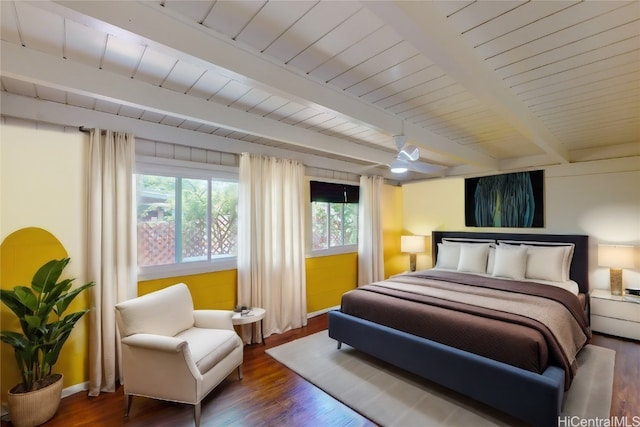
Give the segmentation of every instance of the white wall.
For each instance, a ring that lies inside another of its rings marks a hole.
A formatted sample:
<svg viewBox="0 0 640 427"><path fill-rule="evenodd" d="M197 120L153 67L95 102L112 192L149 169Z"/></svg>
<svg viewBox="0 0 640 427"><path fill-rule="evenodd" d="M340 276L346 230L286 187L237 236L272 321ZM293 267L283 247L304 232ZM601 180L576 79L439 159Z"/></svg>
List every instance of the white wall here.
<svg viewBox="0 0 640 427"><path fill-rule="evenodd" d="M628 244L640 247L640 157L547 167L545 171L545 227L541 229L473 228L465 227L464 214L464 177L446 178L403 185L403 217L404 228L416 234L428 235L434 230L458 230L475 231L536 232L552 234L586 234L590 236L590 284L592 288L608 288L609 278L608 269L597 267L597 244L602 243ZM636 270L624 270L623 279L625 286L640 286L640 250L636 250ZM430 255L424 254L422 266L429 267L431 263Z"/></svg>
<svg viewBox="0 0 640 427"><path fill-rule="evenodd" d="M0 242L13 232L26 227L38 227L49 231L63 244L72 260L68 267L68 274L82 282L85 278L86 250L86 172L85 168L88 145L88 136L74 128L67 131L63 128L3 117L0 132Z"/></svg>

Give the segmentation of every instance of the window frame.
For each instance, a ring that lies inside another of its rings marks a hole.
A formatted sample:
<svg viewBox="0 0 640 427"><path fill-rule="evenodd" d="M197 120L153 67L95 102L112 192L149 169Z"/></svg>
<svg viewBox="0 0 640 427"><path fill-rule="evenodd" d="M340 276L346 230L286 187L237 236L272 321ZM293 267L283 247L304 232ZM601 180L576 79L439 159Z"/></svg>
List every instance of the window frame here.
<svg viewBox="0 0 640 427"><path fill-rule="evenodd" d="M359 183L350 181L339 180L327 178L313 177L307 177L306 182L306 188L307 212L306 216L307 226L307 234L309 237L307 240L307 252L306 257L311 258L345 254L354 253L358 253L358 244L350 244L331 247L324 249L313 249L313 245L312 212L312 204L310 191L311 181L316 181L337 184L342 184L354 186L359 186ZM358 201L358 236L359 234L360 221L359 219L360 207Z"/></svg>
<svg viewBox="0 0 640 427"><path fill-rule="evenodd" d="M192 179L200 179L235 182L239 184L239 169L236 167L199 163L170 159L157 158L144 156L137 156L134 174L166 176L170 177ZM138 280L149 280L221 271L237 269L237 255L231 256L219 256L210 260L184 262L151 266L138 266ZM135 208L133 215L137 225L137 201L133 200Z"/></svg>

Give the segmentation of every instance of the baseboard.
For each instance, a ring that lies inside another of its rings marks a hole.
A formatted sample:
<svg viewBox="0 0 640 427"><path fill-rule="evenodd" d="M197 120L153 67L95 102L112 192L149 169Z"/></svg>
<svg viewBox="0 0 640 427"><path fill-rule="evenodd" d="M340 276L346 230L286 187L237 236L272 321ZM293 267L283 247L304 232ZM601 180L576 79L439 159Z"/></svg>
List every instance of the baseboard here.
<svg viewBox="0 0 640 427"><path fill-rule="evenodd" d="M307 319L309 319L326 313L333 310L338 309L340 308L339 304L338 306L331 307L321 310L310 313L307 314Z"/></svg>
<svg viewBox="0 0 640 427"><path fill-rule="evenodd" d="M89 381L71 386L63 389L62 392L62 398L64 398L82 391L85 391L89 389Z"/></svg>

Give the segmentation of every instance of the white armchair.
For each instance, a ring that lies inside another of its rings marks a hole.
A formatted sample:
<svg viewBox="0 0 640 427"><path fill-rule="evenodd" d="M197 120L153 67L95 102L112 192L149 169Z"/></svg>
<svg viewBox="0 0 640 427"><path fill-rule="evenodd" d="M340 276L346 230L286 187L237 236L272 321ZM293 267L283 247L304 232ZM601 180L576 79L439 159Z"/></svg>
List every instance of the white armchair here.
<svg viewBox="0 0 640 427"><path fill-rule="evenodd" d="M187 286L181 283L116 305L116 318L121 338L122 350L123 385L126 398L125 416L128 416L133 395L178 402L194 405L195 424L199 427L202 399L231 373L237 367L240 380L242 376L243 343L233 328L231 311L215 310L194 310L192 298Z"/></svg>

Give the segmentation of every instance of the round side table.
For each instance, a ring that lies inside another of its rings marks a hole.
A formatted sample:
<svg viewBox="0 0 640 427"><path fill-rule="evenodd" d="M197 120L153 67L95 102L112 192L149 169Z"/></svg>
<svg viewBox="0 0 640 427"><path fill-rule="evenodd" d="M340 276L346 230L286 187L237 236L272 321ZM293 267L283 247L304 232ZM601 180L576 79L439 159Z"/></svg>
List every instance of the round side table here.
<svg viewBox="0 0 640 427"><path fill-rule="evenodd" d="M265 316L266 312L265 308L253 307L248 313L244 314L239 312L235 312L232 317L232 321L233 325L238 325L253 324L259 321L261 322L261 339L264 346L265 342L263 332L263 324L262 322Z"/></svg>

